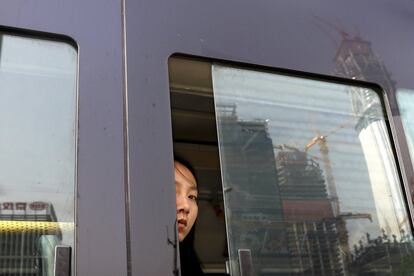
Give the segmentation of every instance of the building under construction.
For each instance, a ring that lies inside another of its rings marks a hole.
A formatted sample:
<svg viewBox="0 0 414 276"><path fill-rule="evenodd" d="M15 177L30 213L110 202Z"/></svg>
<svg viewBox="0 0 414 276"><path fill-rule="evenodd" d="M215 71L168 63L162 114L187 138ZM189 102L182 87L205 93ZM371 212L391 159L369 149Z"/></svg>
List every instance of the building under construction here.
<svg viewBox="0 0 414 276"><path fill-rule="evenodd" d="M238 119L235 106L226 106L220 108L219 116L225 132L222 136L222 158L226 159L225 177L225 189L229 215L232 219L232 225L229 225L229 237L238 248L250 248L255 270L257 275L344 275L344 267L340 254L340 234L337 229L337 219L334 215L332 201L328 198L327 187L322 171L317 162L308 158L307 153L290 147L282 146L275 152L274 144L268 132L267 121L242 121ZM343 236L347 237L346 231Z"/></svg>
<svg viewBox="0 0 414 276"><path fill-rule="evenodd" d="M286 223L288 236L289 250L291 257L290 261L296 265L299 269L298 275L344 275L344 266L340 254L340 248L339 235L347 237L347 232L339 233L331 202L328 197L326 185L323 175L318 163L312 159L308 158L307 153L294 148L288 147L281 145L277 157L276 162L279 179L279 187L282 200L284 219Z"/></svg>

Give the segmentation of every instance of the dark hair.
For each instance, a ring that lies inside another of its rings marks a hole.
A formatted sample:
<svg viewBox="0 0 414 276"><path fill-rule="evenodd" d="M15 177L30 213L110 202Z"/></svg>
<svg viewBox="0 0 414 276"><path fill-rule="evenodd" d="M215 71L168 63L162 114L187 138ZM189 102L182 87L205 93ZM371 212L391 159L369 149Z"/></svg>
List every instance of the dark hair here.
<svg viewBox="0 0 414 276"><path fill-rule="evenodd" d="M199 276L204 275L201 268L199 259L196 252L194 248L195 226L194 226L183 241L179 243L180 254L181 272L181 276Z"/></svg>
<svg viewBox="0 0 414 276"><path fill-rule="evenodd" d="M175 161L181 164L187 168L193 175L197 183L198 183L198 178L195 170L193 166L192 166L190 162L189 162L185 159L178 155L174 154L174 161Z"/></svg>

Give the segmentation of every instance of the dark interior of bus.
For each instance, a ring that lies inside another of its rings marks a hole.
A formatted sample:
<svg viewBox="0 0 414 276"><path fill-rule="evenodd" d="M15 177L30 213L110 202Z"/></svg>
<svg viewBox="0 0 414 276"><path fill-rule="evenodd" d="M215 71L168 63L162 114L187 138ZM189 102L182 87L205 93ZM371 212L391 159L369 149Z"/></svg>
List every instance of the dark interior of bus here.
<svg viewBox="0 0 414 276"><path fill-rule="evenodd" d="M228 257L223 199L218 148L211 75L211 63L192 59L171 57L169 61L169 75L170 83L174 153L189 162L196 171L198 182L198 200L199 212L195 228L195 240L194 245L204 273L208 275L225 275L225 264Z"/></svg>

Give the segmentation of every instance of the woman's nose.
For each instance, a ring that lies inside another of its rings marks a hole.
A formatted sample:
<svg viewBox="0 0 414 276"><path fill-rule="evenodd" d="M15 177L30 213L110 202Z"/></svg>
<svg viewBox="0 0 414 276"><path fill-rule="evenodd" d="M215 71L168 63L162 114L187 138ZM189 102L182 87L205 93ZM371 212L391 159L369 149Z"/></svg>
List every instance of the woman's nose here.
<svg viewBox="0 0 414 276"><path fill-rule="evenodd" d="M182 195L176 195L177 212L182 212L189 213L190 208L189 204L189 200L186 196Z"/></svg>

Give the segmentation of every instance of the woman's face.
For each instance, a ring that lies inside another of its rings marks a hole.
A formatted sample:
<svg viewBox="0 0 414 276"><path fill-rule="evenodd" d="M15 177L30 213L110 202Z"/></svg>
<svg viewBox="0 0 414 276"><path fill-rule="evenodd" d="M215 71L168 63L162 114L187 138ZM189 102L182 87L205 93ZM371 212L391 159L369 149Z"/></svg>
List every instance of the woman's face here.
<svg viewBox="0 0 414 276"><path fill-rule="evenodd" d="M198 212L197 199L197 184L194 176L189 169L182 164L174 160L175 177L176 195L176 209L177 215L178 233L178 237L179 241L183 241L192 228L197 217Z"/></svg>

